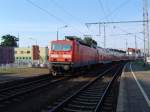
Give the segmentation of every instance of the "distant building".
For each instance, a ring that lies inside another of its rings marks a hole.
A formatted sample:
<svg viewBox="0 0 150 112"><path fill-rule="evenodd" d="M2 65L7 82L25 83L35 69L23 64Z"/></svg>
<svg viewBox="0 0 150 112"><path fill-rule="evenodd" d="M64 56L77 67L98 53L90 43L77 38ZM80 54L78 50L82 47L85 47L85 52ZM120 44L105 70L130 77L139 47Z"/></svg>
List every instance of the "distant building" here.
<svg viewBox="0 0 150 112"><path fill-rule="evenodd" d="M139 49L132 48L128 48L127 53L129 56L134 56L139 57L137 56L142 56L141 50Z"/></svg>
<svg viewBox="0 0 150 112"><path fill-rule="evenodd" d="M48 47L39 47L39 62L42 63L46 63L48 60Z"/></svg>
<svg viewBox="0 0 150 112"><path fill-rule="evenodd" d="M31 46L33 47L23 47L15 48L15 62L18 63L22 63L26 64L31 63L31 64L36 63L40 64L41 63L46 63L47 61L48 52L48 48L46 47L40 47L36 45Z"/></svg>
<svg viewBox="0 0 150 112"><path fill-rule="evenodd" d="M4 47L0 46L0 64L9 64L14 62L14 48L10 47Z"/></svg>

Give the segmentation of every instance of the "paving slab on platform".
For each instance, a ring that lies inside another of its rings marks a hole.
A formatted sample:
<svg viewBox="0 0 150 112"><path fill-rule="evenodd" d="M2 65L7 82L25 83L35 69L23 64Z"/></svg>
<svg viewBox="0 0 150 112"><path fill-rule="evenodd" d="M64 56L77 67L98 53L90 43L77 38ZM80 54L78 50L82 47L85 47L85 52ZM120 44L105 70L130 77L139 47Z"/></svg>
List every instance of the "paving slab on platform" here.
<svg viewBox="0 0 150 112"><path fill-rule="evenodd" d="M142 67L142 65L138 63L128 63L124 68L124 72L122 74L120 81L121 81L120 83L119 94L118 99L117 112L150 112L150 68L149 70Z"/></svg>

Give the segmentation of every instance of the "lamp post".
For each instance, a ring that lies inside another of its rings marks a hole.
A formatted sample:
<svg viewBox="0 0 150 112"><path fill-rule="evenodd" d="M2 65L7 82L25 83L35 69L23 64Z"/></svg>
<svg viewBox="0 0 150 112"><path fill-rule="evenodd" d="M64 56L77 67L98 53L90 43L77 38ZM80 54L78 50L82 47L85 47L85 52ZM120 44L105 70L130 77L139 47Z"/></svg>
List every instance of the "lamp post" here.
<svg viewBox="0 0 150 112"><path fill-rule="evenodd" d="M35 42L37 46L37 40L32 38L28 38L30 39L34 41L35 41Z"/></svg>
<svg viewBox="0 0 150 112"><path fill-rule="evenodd" d="M40 58L39 45L37 44L37 40L31 37L32 38L28 38L30 39L34 41L35 41L36 45L36 48L32 48L32 47L31 45L32 51L34 53L33 57L32 55L32 63L39 64L40 64ZM35 49L35 54L33 51L33 49ZM34 55L36 54L36 57L34 59ZM38 50L37 51L37 49L38 49Z"/></svg>
<svg viewBox="0 0 150 112"><path fill-rule="evenodd" d="M67 28L69 26L67 25L60 27L57 28L57 41L59 38L59 29Z"/></svg>

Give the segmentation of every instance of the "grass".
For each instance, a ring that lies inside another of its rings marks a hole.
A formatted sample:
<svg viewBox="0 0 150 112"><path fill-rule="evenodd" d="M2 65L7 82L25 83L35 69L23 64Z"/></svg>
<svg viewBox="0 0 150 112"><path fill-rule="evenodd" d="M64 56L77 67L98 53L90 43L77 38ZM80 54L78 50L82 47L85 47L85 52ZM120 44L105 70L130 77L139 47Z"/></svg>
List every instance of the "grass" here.
<svg viewBox="0 0 150 112"><path fill-rule="evenodd" d="M0 74L14 74L27 75L41 74L47 74L48 73L48 69L46 68L0 68Z"/></svg>

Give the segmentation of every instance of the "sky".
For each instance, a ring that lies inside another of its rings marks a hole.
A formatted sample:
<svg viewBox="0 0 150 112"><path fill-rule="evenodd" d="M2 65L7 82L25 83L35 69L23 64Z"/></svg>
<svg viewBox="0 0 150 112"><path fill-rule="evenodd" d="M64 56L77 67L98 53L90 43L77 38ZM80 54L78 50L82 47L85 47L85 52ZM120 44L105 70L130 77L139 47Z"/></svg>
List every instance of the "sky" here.
<svg viewBox="0 0 150 112"><path fill-rule="evenodd" d="M5 34L10 34L15 36L19 36L20 41L19 42L19 46L30 46L37 42L41 46L48 46L51 40L56 40L56 33L58 28L59 34L59 39L64 39L64 36L70 35L79 36L83 38L83 35L92 35L95 40L97 41L99 46L103 47L104 37L103 28L104 28L101 24L100 31L100 36L99 33L98 25L90 25L88 28L84 23L103 22L119 21L142 20L143 18L143 5L142 0L0 0L0 36L7 35ZM106 47L111 48L117 48L119 49L126 48L126 40L129 47L135 47L135 34L137 37L137 44L138 48L143 48L143 39L142 41L143 36L141 32L143 31L142 23L131 23L129 24L108 24L104 27L106 27ZM67 24L68 28L61 28ZM150 1L148 4L148 10L149 12ZM133 33L129 35L125 35L128 33Z"/></svg>

